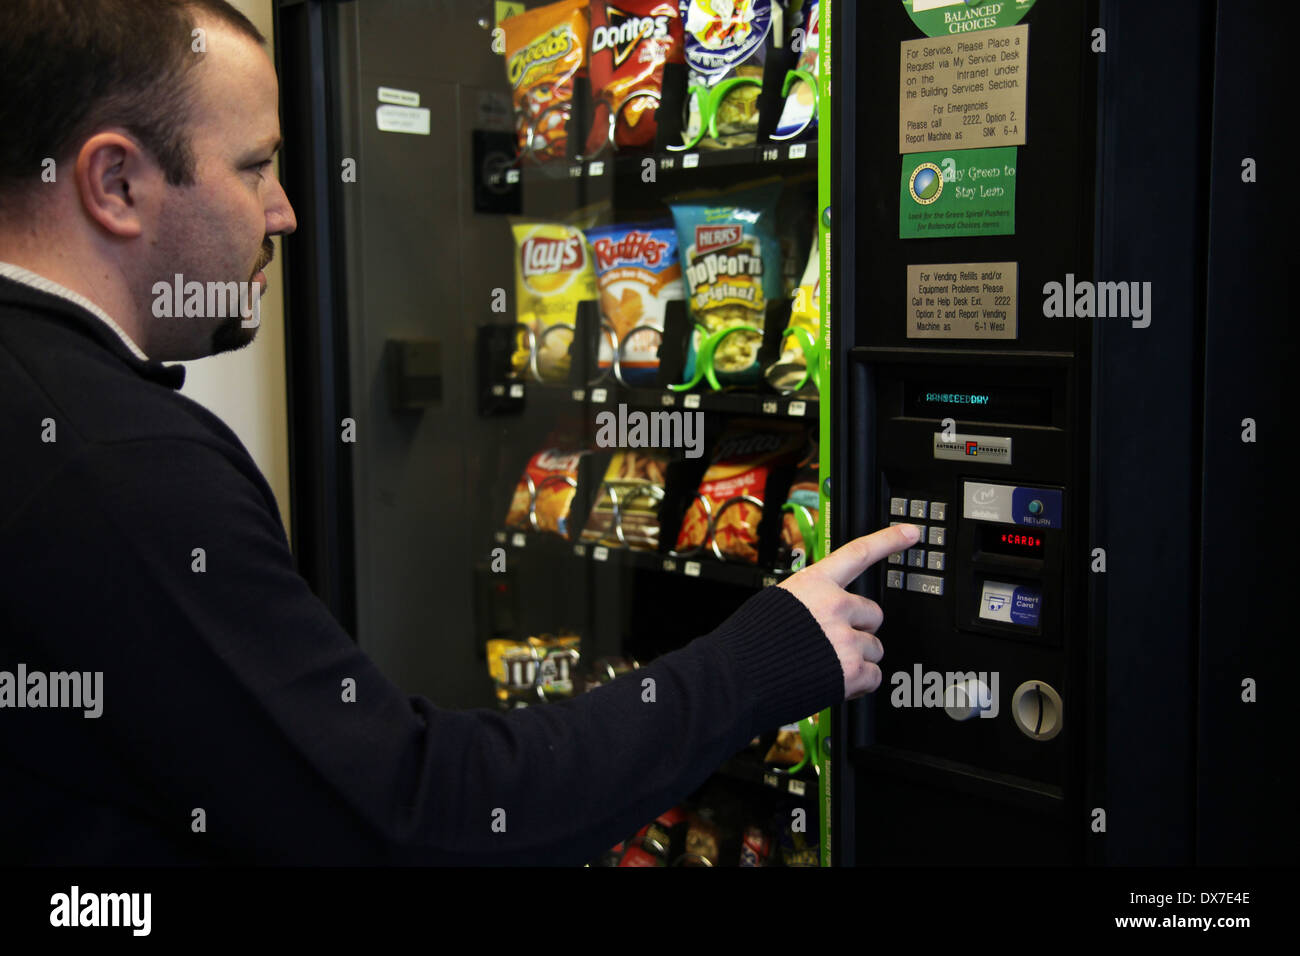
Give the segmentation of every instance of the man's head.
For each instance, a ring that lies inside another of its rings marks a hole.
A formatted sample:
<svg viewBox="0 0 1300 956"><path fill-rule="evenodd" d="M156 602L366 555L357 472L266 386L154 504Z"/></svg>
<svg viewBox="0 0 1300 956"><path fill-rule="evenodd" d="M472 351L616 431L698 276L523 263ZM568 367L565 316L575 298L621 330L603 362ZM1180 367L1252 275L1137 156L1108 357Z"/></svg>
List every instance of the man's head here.
<svg viewBox="0 0 1300 956"><path fill-rule="evenodd" d="M179 274L185 290L253 281L271 257L270 236L294 231L294 213L276 177L272 160L279 143L278 90L274 70L257 28L223 0L2 0L0 10L0 260L15 262L76 290L105 309L153 359L188 359L246 345L257 332L236 313L222 317L209 307L227 302L203 295L203 314L175 314L172 292L160 303L161 282L172 288Z"/></svg>

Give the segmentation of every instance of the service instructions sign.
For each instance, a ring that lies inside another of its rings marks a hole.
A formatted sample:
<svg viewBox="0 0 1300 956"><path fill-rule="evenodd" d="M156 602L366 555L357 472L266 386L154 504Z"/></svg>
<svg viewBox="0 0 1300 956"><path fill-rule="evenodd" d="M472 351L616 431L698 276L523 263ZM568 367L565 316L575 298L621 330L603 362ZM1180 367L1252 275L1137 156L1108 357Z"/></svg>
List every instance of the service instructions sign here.
<svg viewBox="0 0 1300 956"><path fill-rule="evenodd" d="M1006 147L939 152L916 153L903 156L900 190L899 237L903 239L970 236L1013 235L1015 231L1015 198L1017 147Z"/></svg>
<svg viewBox="0 0 1300 956"><path fill-rule="evenodd" d="M993 2L980 2L976 0L902 0L905 9L915 24L929 37L954 36L975 31L1016 25L1034 4L1034 0L997 0Z"/></svg>
<svg viewBox="0 0 1300 956"><path fill-rule="evenodd" d="M900 45L900 110L899 153L1024 145L1026 140L1028 24L1008 28L940 38L902 41Z"/></svg>

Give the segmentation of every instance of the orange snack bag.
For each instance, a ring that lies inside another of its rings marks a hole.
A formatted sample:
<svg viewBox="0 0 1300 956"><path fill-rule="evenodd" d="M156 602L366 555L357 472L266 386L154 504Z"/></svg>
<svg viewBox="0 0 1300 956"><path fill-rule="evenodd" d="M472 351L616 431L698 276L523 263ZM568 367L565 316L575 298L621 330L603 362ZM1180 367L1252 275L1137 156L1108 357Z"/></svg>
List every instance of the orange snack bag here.
<svg viewBox="0 0 1300 956"><path fill-rule="evenodd" d="M716 557L719 552L724 559L756 564L758 560L759 538L758 529L766 502L766 485L772 470L790 462L804 445L805 436L801 427L771 423L738 421L720 439L709 467L701 481L697 497L687 509L677 540L676 551L681 552L710 543ZM714 530L711 543L707 540L710 527ZM701 499L708 499L707 511Z"/></svg>
<svg viewBox="0 0 1300 956"><path fill-rule="evenodd" d="M538 163L566 158L567 153L567 124L571 113L575 79L587 66L586 48L590 30L587 0L564 0L525 12L500 22L504 31L506 69L512 92L520 154Z"/></svg>

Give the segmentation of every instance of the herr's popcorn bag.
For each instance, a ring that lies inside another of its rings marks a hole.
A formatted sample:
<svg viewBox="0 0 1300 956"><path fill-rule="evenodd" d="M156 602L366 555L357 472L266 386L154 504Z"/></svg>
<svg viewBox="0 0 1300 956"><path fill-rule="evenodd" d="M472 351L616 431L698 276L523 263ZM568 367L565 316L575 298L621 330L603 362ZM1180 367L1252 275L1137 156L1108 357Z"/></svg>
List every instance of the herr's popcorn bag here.
<svg viewBox="0 0 1300 956"><path fill-rule="evenodd" d="M595 299L595 275L583 230L576 225L556 222L531 222L511 218L511 223L516 249L517 322L531 330L537 348L537 371L543 381L562 382L568 378L570 349L578 302ZM518 377L525 374L530 361L527 337L521 333L517 336L516 349L511 361L513 373Z"/></svg>
<svg viewBox="0 0 1300 956"><path fill-rule="evenodd" d="M520 154L538 163L562 159L567 155L567 125L571 111L576 78L585 67L589 25L587 0L563 0L558 3L536 8L503 20L507 77L511 86Z"/></svg>
<svg viewBox="0 0 1300 956"><path fill-rule="evenodd" d="M677 251L677 235L670 222L600 227L586 231L596 270L601 317L613 330L620 344L620 370L623 382L629 385L651 385L656 375L667 303L684 297ZM602 370L610 367L614 352L610 336L601 334L598 363Z"/></svg>
<svg viewBox="0 0 1300 956"><path fill-rule="evenodd" d="M758 103L767 51L767 38L776 21L780 22L783 9L778 0L679 0L685 35L685 59L689 69L687 102L683 136L684 144L709 148L749 147L756 142L759 117Z"/></svg>
<svg viewBox="0 0 1300 956"><path fill-rule="evenodd" d="M593 155L611 143L616 149L653 147L657 130L656 111L659 106L665 63L682 63L683 41L677 0L591 0L590 80L596 103L593 122L587 144L587 154Z"/></svg>
<svg viewBox="0 0 1300 956"><path fill-rule="evenodd" d="M781 295L780 246L773 227L774 210L781 184L774 183L699 199L670 202L676 224L689 315L693 325L703 327L705 335L742 325L764 330L768 303ZM721 385L753 385L759 380L758 353L763 341L763 332L741 331L722 338L713 354L713 365ZM703 335L696 329L688 347L685 377L690 382L695 375Z"/></svg>

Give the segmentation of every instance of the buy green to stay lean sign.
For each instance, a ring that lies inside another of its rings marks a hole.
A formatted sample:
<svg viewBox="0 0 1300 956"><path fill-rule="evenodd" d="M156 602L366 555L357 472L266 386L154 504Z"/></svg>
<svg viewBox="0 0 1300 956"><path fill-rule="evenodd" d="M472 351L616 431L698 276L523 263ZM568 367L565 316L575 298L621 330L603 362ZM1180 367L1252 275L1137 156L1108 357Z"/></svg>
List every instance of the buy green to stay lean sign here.
<svg viewBox="0 0 1300 956"><path fill-rule="evenodd" d="M964 236L1010 235L1015 233L1015 194L1017 146L905 154L902 158L899 233L900 238L942 238Z"/></svg>

